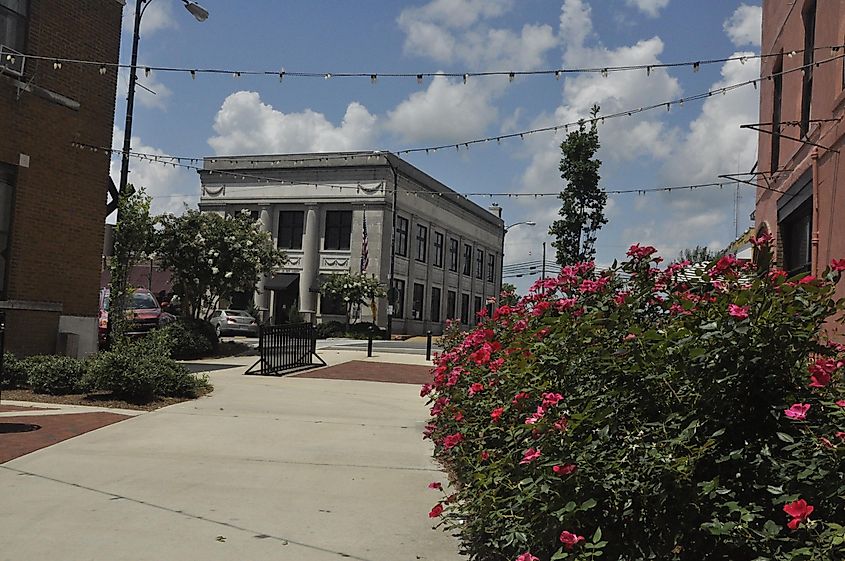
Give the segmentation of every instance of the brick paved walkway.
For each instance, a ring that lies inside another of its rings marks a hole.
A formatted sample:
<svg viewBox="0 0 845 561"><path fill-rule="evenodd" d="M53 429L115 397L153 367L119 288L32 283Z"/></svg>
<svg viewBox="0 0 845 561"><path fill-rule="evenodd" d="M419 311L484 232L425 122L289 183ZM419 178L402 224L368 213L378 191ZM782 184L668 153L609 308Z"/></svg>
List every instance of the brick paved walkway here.
<svg viewBox="0 0 845 561"><path fill-rule="evenodd" d="M40 449L125 419L129 416L104 412L93 412L91 413L73 413L53 415L0 416L0 464Z"/></svg>
<svg viewBox="0 0 845 561"><path fill-rule="evenodd" d="M338 365L326 367L296 375L298 377L307 378L383 382L412 384L419 385L432 382L431 368L427 366L361 361L350 361Z"/></svg>

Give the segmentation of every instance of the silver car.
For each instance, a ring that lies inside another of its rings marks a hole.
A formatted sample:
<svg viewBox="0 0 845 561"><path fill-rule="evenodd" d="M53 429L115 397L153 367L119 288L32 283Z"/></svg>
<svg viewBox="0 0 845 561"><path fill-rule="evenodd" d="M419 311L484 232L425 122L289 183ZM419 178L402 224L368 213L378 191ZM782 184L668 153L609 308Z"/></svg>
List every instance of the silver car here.
<svg viewBox="0 0 845 561"><path fill-rule="evenodd" d="M254 337L258 335L258 325L256 319L246 312L241 310L216 310L209 319L210 323L214 326L218 337L226 335L245 335Z"/></svg>

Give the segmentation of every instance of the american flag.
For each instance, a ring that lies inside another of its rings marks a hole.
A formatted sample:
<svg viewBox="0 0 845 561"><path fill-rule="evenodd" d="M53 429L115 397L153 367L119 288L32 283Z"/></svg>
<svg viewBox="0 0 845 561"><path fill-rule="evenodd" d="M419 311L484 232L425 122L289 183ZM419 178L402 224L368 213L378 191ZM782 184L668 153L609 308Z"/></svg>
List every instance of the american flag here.
<svg viewBox="0 0 845 561"><path fill-rule="evenodd" d="M361 273L365 273L368 267L369 262L368 247L368 236L366 214L365 210L363 221L362 246L361 250L360 271Z"/></svg>

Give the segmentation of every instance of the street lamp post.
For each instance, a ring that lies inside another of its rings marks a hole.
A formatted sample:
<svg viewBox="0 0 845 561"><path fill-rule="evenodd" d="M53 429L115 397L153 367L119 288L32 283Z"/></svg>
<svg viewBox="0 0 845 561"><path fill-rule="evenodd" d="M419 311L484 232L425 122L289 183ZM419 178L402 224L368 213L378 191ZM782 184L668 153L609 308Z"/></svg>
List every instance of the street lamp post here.
<svg viewBox="0 0 845 561"><path fill-rule="evenodd" d="M132 42L131 62L128 89L122 158L118 192L118 199L123 195L128 183L129 165L133 119L135 91L137 79L136 73L141 20L146 9L153 0L136 0ZM204 22L209 16L208 11L194 1L182 0L185 7L199 22ZM120 221L120 207L118 203L117 220Z"/></svg>
<svg viewBox="0 0 845 561"><path fill-rule="evenodd" d="M506 233L511 229L517 226L523 225L532 226L536 226L536 222L532 221L525 221L521 222L518 222L505 227L504 232Z"/></svg>

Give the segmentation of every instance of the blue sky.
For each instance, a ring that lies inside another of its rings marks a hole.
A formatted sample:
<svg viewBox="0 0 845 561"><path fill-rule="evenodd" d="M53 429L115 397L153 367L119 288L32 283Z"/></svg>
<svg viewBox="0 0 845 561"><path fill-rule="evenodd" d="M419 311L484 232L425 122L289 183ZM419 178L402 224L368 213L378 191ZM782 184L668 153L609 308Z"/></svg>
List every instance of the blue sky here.
<svg viewBox="0 0 845 561"><path fill-rule="evenodd" d="M726 57L759 52L760 2L668 0L504 0L360 1L252 0L248 2L202 1L212 16L204 23L197 23L176 0L154 0L145 14L139 59L142 65L325 72L466 72L652 64ZM757 60L702 66L698 73L688 68L563 77L472 78L464 85L461 79L435 78L418 85L413 78L334 79L210 76L154 72L139 80L158 95L139 90L133 134L133 150L196 157L222 154L381 149L394 150L462 141L572 121L587 115L592 104L600 104L604 114L696 94L759 76ZM747 87L702 101L607 122L600 127L603 186L608 190L655 187L716 181L718 174L750 170L756 159L756 135L737 126L758 121L757 90ZM609 196L608 223L598 237L598 261L605 264L621 256L632 242L655 244L669 259L686 247L705 245L721 248L735 238L735 188ZM563 131L478 146L467 151L448 150L408 156L407 160L459 192L557 192L563 185L557 170ZM534 219L538 226L516 228L506 235L505 263L537 257L558 206L556 198L473 198L484 207L495 201L502 205L507 223ZM198 201L199 182L195 172L133 160L131 180L146 187L154 197L154 212L177 211ZM738 208L740 232L749 226L754 190L742 186ZM114 146L121 144L126 77L119 84ZM128 62L131 30L125 26L121 61Z"/></svg>

